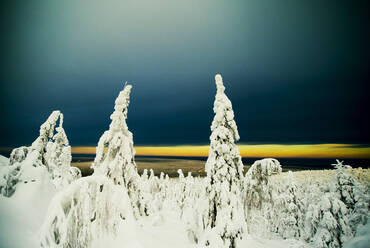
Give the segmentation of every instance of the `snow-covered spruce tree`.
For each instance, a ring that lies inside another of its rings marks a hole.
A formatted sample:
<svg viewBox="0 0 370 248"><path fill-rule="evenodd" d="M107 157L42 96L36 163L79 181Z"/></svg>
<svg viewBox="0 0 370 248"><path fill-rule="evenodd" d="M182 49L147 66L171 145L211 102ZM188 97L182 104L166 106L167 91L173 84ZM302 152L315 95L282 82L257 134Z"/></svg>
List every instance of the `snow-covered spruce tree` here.
<svg viewBox="0 0 370 248"><path fill-rule="evenodd" d="M209 246L220 245L233 248L237 246L238 240L240 240L245 230L245 226L243 210L241 199L241 183L243 179L243 166L238 148L234 142L239 141L239 136L236 124L234 120L234 114L232 108L232 104L224 92L225 88L223 84L221 75L217 74L215 77L217 88L217 92L213 108L215 115L211 126L210 147L209 155L205 166L207 177L206 193L209 200L207 230L200 244L202 246Z"/></svg>
<svg viewBox="0 0 370 248"><path fill-rule="evenodd" d="M295 180L292 172L290 170L285 178L285 185L282 192L278 195L273 208L272 212L274 216L273 227L273 231L278 233L284 238L294 238L299 239L304 225L303 215L304 207L299 196L300 194Z"/></svg>
<svg viewBox="0 0 370 248"><path fill-rule="evenodd" d="M28 147L23 146L12 150L8 165L5 171L4 169L3 172L4 174L0 175L2 177L0 181L0 193L5 196L8 197L12 196L16 189L16 186L19 181L19 173L21 168L21 164L25 159L27 155L28 151Z"/></svg>
<svg viewBox="0 0 370 248"><path fill-rule="evenodd" d="M255 161L248 171L245 176L245 189L246 195L245 200L245 204L247 211L252 208L261 209L263 202L272 202L272 186L270 183L270 178L272 175L281 173L282 169L280 164L278 160L270 158Z"/></svg>
<svg viewBox="0 0 370 248"><path fill-rule="evenodd" d="M343 245L352 235L351 229L349 225L349 220L347 217L347 209L345 204L340 200L338 198L335 193L327 189L323 194L318 202L312 202L308 207L305 219L305 231L304 236L307 242L310 242L314 247L321 248L336 248L343 247Z"/></svg>
<svg viewBox="0 0 370 248"><path fill-rule="evenodd" d="M193 197L188 197L184 209L182 218L187 226L187 233L189 240L193 241L194 243L198 243L201 238L204 231L207 227L208 219L208 205L209 203L204 188L200 188L199 186L203 186L201 180L193 187L192 192L196 195Z"/></svg>
<svg viewBox="0 0 370 248"><path fill-rule="evenodd" d="M71 148L68 141L67 137L63 128L63 115L64 114L60 113L59 118L59 125L56 129L56 133L51 140L47 143L46 147L46 151L44 155L45 163L52 177L54 185L57 189L61 189L80 177L82 176L79 169L75 167L71 167L70 164L72 159L71 152Z"/></svg>
<svg viewBox="0 0 370 248"><path fill-rule="evenodd" d="M50 174L53 180L53 170L62 164L58 163L54 164L55 161L63 161L62 165L69 167L70 159L70 149L67 142L66 148L61 152L52 151L51 147L65 146L65 140L67 140L63 129L62 128L62 120L61 118L60 126L57 130L56 136L54 136L54 129L58 120L62 114L58 111L53 111L46 121L46 122L41 125L39 137L34 141L30 147L23 146L13 150L10 156L10 161L9 165L11 168L5 178L6 185L0 185L0 190L2 194L9 197L14 193L17 184L20 180L27 184L29 178L33 183L36 179L35 177L45 170ZM61 179L65 177L70 178L70 173L59 174ZM77 168L70 170L74 175L77 169ZM63 141L60 141L61 137Z"/></svg>
<svg viewBox="0 0 370 248"><path fill-rule="evenodd" d="M343 161L336 160L338 164L334 164L332 165L336 168L335 181L335 189L340 195L340 200L345 203L347 207L349 210L353 210L356 201L355 198L354 188L356 183L354 177L348 171L352 169L349 165L345 165L344 166Z"/></svg>
<svg viewBox="0 0 370 248"><path fill-rule="evenodd" d="M140 185L139 187L141 192L139 201L140 203L139 207L140 215L143 216L148 216L150 213L150 203L152 202L153 196L150 191L150 184L148 176L148 172L147 169L144 169L139 181Z"/></svg>
<svg viewBox="0 0 370 248"><path fill-rule="evenodd" d="M184 176L183 171L180 169L178 169L179 181L178 179L177 188L177 205L179 208L180 217L182 216L184 208L184 206L186 198L186 180Z"/></svg>
<svg viewBox="0 0 370 248"><path fill-rule="evenodd" d="M282 172L281 166L278 160L269 158L255 161L246 174L244 182L244 208L246 220L248 227L248 232L256 232L263 236L268 234L267 230L274 226L271 223L275 216L273 216L274 204L273 196L278 194L272 194L277 191L278 185L274 185L271 179L272 175L278 174Z"/></svg>
<svg viewBox="0 0 370 248"><path fill-rule="evenodd" d="M204 182L203 178L195 178L191 176L191 172L188 172L186 179L185 195L186 195L184 206L182 213L182 220L186 223L187 229L188 239L197 244L207 226L208 220L208 206L209 202L206 194Z"/></svg>
<svg viewBox="0 0 370 248"><path fill-rule="evenodd" d="M158 198L161 203L161 205L163 205L164 200L165 201L167 194L167 185L165 179L165 175L162 171L160 174L159 183L160 181L159 186L159 191ZM160 209L162 209L162 206L161 207Z"/></svg>
<svg viewBox="0 0 370 248"><path fill-rule="evenodd" d="M149 172L150 172L149 179L149 187L150 191L149 191L154 197L154 194L158 193L160 189L159 188L159 180L157 176L155 176L153 169L150 169Z"/></svg>
<svg viewBox="0 0 370 248"><path fill-rule="evenodd" d="M124 89L119 94L115 102L114 112L111 114L110 119L112 120L108 130L104 132L99 141L96 150L96 156L92 167L94 170L94 175L102 175L106 176L112 180L115 185L122 185L126 187L133 206L135 216L139 216L139 199L140 201L138 184L139 176L134 158L135 152L133 145L133 135L128 129L126 122L130 99L131 85L125 85Z"/></svg>
<svg viewBox="0 0 370 248"><path fill-rule="evenodd" d="M346 206L349 211L349 218L353 233L355 232L358 225L366 225L368 218L370 218L369 209L370 211L370 198L366 191L365 187L357 181L350 171L352 170L351 166L347 165L343 165L343 161L335 160L338 162L332 165L336 168L335 178L335 182L334 187L336 192L338 192L340 199Z"/></svg>

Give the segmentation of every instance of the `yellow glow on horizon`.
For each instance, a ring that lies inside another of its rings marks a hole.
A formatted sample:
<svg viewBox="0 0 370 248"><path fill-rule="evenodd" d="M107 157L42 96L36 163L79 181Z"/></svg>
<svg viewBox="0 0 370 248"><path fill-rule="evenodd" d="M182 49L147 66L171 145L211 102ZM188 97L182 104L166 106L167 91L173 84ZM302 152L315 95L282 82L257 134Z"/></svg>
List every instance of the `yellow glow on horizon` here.
<svg viewBox="0 0 370 248"><path fill-rule="evenodd" d="M255 145L241 144L243 145L238 145L240 153L242 157L261 157L294 158L300 157L305 158L370 158L370 147L356 147L356 145L348 144L312 144L292 145L270 144ZM208 157L209 146L200 146L185 145L181 146L135 146L136 155L157 156L177 156ZM77 154L95 154L95 147L72 147L72 153Z"/></svg>

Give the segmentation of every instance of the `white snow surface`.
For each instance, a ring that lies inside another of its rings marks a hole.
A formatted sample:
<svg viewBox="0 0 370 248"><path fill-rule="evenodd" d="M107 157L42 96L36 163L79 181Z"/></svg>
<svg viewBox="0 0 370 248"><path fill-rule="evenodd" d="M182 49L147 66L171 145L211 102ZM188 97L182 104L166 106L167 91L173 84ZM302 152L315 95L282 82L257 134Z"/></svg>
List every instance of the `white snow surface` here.
<svg viewBox="0 0 370 248"><path fill-rule="evenodd" d="M56 195L62 196L71 193L71 188L64 191L57 192L51 180L46 176L43 180L34 183L19 185L13 196L9 198L0 195L0 247L23 248L41 248L39 238L42 225L47 217L48 208L53 207L50 200ZM128 223L119 225L116 236L111 236L107 235L93 241L90 247L95 248L105 247L110 248L151 248L155 247L168 248L178 247L179 248L194 248L198 246L188 238L186 223L178 217L178 213L175 209L166 208L150 216L141 218L136 221L132 220ZM246 235L241 244L241 247L261 248L266 247L276 248L291 247L303 247L301 242L293 240L271 239L264 239L256 236ZM86 179L82 178L72 184L77 185L79 180L86 181ZM172 183L177 183L176 180L171 179Z"/></svg>
<svg viewBox="0 0 370 248"><path fill-rule="evenodd" d="M88 178L82 178L73 183L74 187L57 192L52 182L49 177L41 177L42 180L33 183L25 184L20 184L13 196L9 198L0 195L0 247L25 248L23 247L33 248L40 247L40 243L39 238L42 225L48 217L48 208L52 207L51 201L54 196L68 195L72 195L71 191L81 187L76 187L80 180L85 182ZM188 227L185 220L179 216L179 210L173 201L176 196L181 196L177 193L181 184L180 179L167 179L168 185L163 193L167 194L167 199L164 200L162 209L148 216L140 218L118 226L117 231L117 235L113 236L107 235L93 241L89 247L95 248L100 247L118 248L121 247L144 248L151 248L155 247L168 248L176 247L183 248L194 248L199 246L190 239L188 235ZM295 239L287 239L285 240L277 235L271 235L268 237L261 237L258 232L244 235L238 247L259 248L282 248L288 247L292 248L313 247L306 243ZM362 228L361 233L344 247L346 248L367 247L363 244L369 244L369 232L366 233L366 228ZM185 177L182 182L186 185L192 185L193 191L203 183L203 178L193 178ZM159 204L153 200L152 205ZM160 178L153 178L158 182ZM190 206L195 211L193 204ZM171 195L170 189L173 190Z"/></svg>
<svg viewBox="0 0 370 248"><path fill-rule="evenodd" d="M8 158L4 156L0 155L0 168L3 166L7 166L9 163L9 158Z"/></svg>
<svg viewBox="0 0 370 248"><path fill-rule="evenodd" d="M18 184L16 192L10 198L0 195L0 247L18 248L31 247L40 247L37 235L39 229L42 223L50 201L56 192L56 190L50 178L46 168L39 167L31 174L37 174L38 180Z"/></svg>
<svg viewBox="0 0 370 248"><path fill-rule="evenodd" d="M2 176L8 174L10 169L9 164L9 158L3 157L5 156L0 155L0 185L4 185L6 182L5 178Z"/></svg>

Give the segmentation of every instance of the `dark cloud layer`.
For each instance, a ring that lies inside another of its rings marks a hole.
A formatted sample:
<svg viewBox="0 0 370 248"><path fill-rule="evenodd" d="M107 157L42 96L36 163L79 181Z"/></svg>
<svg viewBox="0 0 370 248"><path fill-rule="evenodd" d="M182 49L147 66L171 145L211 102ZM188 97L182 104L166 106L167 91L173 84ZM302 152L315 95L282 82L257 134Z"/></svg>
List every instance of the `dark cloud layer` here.
<svg viewBox="0 0 370 248"><path fill-rule="evenodd" d="M1 67L0 71L1 135L0 146L15 146L31 143L37 136L39 126L55 108L65 113L65 128L72 145L95 145L103 132L107 129L115 98L126 80L133 84L132 99L129 111L128 125L134 136L135 143L141 145L183 144L207 144L213 115L212 108L215 93L214 74L223 74L227 94L232 101L242 142L261 143L370 143L369 122L369 38L368 5L366 1L231 1L131 1L16 1L2 2L1 15Z"/></svg>

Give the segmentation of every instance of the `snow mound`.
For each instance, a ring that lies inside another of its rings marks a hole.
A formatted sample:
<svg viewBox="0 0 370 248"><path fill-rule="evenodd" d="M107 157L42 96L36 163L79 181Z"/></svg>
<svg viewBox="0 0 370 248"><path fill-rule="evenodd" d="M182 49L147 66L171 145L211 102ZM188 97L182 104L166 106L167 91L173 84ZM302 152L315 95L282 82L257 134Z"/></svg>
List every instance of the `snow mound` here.
<svg viewBox="0 0 370 248"><path fill-rule="evenodd" d="M4 156L0 155L0 167L5 166L7 166L9 163L9 158L8 158Z"/></svg>
<svg viewBox="0 0 370 248"><path fill-rule="evenodd" d="M123 186L114 185L112 181L103 176L97 176L95 175L80 179L74 182L68 187L60 192L52 199L43 225L40 234L41 243L42 247L93 247L93 244L98 244L108 239L113 241L117 236L117 234L120 230L120 236L124 236L121 225L127 230L135 230L136 227L129 198L125 189Z"/></svg>
<svg viewBox="0 0 370 248"><path fill-rule="evenodd" d="M368 248L370 245L370 219L368 219L366 225L362 225L357 228L357 234L354 238L350 240L346 243L344 244L344 248Z"/></svg>
<svg viewBox="0 0 370 248"><path fill-rule="evenodd" d="M51 180L48 172L46 168L38 167L31 173L37 176L35 182L24 177L21 182L17 185L17 189L13 195L10 198L0 195L0 247L24 248L25 247L40 247L37 238L37 232L42 224L46 212L49 204L52 198L55 194L56 190Z"/></svg>

